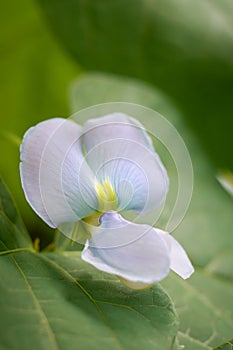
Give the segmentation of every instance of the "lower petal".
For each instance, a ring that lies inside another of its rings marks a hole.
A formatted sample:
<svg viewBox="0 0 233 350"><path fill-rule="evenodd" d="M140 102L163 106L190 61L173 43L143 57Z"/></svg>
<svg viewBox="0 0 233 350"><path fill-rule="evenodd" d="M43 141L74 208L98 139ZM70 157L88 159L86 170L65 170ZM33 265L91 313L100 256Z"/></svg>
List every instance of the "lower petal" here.
<svg viewBox="0 0 233 350"><path fill-rule="evenodd" d="M191 263L185 251L181 245L175 240L175 238L166 232L158 229L155 230L166 240L164 241L166 241L170 251L170 259L171 263L170 268L176 273L184 279L186 279L190 277L194 271L193 265Z"/></svg>
<svg viewBox="0 0 233 350"><path fill-rule="evenodd" d="M168 246L162 236L157 233L155 229L147 225L138 225L125 220L117 212L108 212L101 216L101 225L98 227L93 227L92 236L86 243L85 247L82 253L82 259L94 266L98 269L118 276L121 278L131 282L137 283L136 288L144 288L151 284L159 281L166 277L169 272L170 263Z"/></svg>

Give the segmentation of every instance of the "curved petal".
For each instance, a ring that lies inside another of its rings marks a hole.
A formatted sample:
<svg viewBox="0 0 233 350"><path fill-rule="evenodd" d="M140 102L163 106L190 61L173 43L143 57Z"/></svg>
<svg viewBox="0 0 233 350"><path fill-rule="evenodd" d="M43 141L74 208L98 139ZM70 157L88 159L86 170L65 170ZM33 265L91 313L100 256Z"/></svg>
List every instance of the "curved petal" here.
<svg viewBox="0 0 233 350"><path fill-rule="evenodd" d="M28 202L37 213L46 223L52 227L56 227L63 222L76 221L87 215L98 205L95 193L93 189L93 175L85 161L82 153L80 137L82 133L81 127L72 121L60 118L54 118L43 122L30 129L25 135L21 147L21 159L20 170L22 185Z"/></svg>
<svg viewBox="0 0 233 350"><path fill-rule="evenodd" d="M169 234L168 233L158 229L155 230L166 240L166 241L170 251L170 259L171 263L170 268L180 276L184 279L186 279L190 277L194 271L194 269L185 251L181 245L174 239L174 237Z"/></svg>
<svg viewBox="0 0 233 350"><path fill-rule="evenodd" d="M102 117L94 119L90 119L84 124L84 128L85 140L87 151L93 148L97 145L103 142L120 138L134 141L144 145L152 151L154 151L152 140L146 132L145 129L141 123L133 118L125 114L121 113L113 113Z"/></svg>
<svg viewBox="0 0 233 350"><path fill-rule="evenodd" d="M117 213L112 211L102 215L100 227L95 227L92 233L93 235L91 239L87 240L85 247L82 253L82 259L96 267L98 269L118 276L129 281L139 283L144 289L146 285L154 283L161 280L168 274L170 265L169 252L167 245L163 238L151 227L147 225L138 225L125 220Z"/></svg>
<svg viewBox="0 0 233 350"><path fill-rule="evenodd" d="M84 140L86 152L86 158L88 163L93 170L98 182L103 183L109 182L113 188L118 198L118 208L121 210L133 210L143 212L147 212L152 210L164 202L168 189L168 178L167 173L159 157L153 148L152 142L141 124L128 116L120 113L114 113L101 118L89 120L84 126Z"/></svg>

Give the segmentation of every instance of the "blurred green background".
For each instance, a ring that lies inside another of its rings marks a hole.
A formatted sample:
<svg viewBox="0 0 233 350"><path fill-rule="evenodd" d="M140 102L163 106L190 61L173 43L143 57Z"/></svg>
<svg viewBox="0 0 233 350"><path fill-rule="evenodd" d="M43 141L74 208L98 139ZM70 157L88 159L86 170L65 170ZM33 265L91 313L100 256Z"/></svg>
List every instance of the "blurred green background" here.
<svg viewBox="0 0 233 350"><path fill-rule="evenodd" d="M0 2L1 30L0 44L1 48L1 71L0 75L1 93L1 132L0 146L1 152L0 173L13 194L25 222L30 228L30 233L34 236L41 236L40 232L49 229L37 217L26 202L21 188L19 174L19 147L6 136L7 131L21 138L28 128L42 120L55 116L69 116L67 92L70 81L76 77L80 71L78 64L63 50L50 32L44 20L43 15L36 1L24 0L22 1Z"/></svg>
<svg viewBox="0 0 233 350"><path fill-rule="evenodd" d="M13 136L22 137L27 128L42 120L55 116L68 116L71 112L69 91L71 82L82 80L86 73L92 71L110 73L125 81L130 77L152 84L164 94L180 112L186 124L196 137L203 153L206 153L213 167L213 173L219 169L233 169L232 148L233 140L232 136L233 64L233 2L229 0L214 1L200 0L193 1L165 0L116 0L75 0L23 0L19 2L15 0L0 3L1 28L0 39L1 54L0 77L1 90L0 101L1 110L0 173L13 193L24 219L32 234L36 236L42 230L47 230L26 203L20 185L18 166L19 160L19 150ZM105 101L106 83L98 94L96 103ZM114 86L110 86L112 93L109 98L115 101ZM128 100L132 100L129 92Z"/></svg>
<svg viewBox="0 0 233 350"><path fill-rule="evenodd" d="M19 144L25 131L40 121L57 116L67 117L72 113L94 104L117 101L134 102L155 109L171 121L183 137L191 155L194 171L194 193L188 213L174 234L187 251L195 267L195 273L189 281L183 281L172 273L162 283L174 301L180 320L177 342L189 350L227 349L232 342L225 342L232 337L233 321L232 298L233 262L232 235L233 231L232 198L217 182L216 175L219 170L233 170L232 146L233 106L233 0L11 0L0 3L0 71L0 108L0 174L10 190L33 239L39 236L42 249L52 240L55 234L37 216L27 204L20 184L19 169ZM79 259L65 258L59 253L52 255L54 259L63 264L65 273L62 278L52 266L49 277L55 283L50 293L53 302L59 280L61 291L57 303L56 316L63 321L60 331L54 333L61 349L74 349L82 338L76 329L85 334L87 324L92 324L99 338L94 337L88 333L88 338L101 347L102 333L98 333L100 323L91 316L82 325L78 324L81 310L79 306L67 308L70 300L68 296L72 283L66 281L67 271L77 271L78 275L71 281L82 278L78 274L89 270ZM89 279L96 274L97 280L87 288L97 301L100 296L107 301L108 291L111 300L122 302L121 297L125 294L109 284L103 287L97 271L90 270ZM13 285L12 291L2 282L2 304L8 306L19 301L14 292L15 278L21 280L18 273L11 275L2 263L2 269ZM14 341L14 349L18 349L19 339L27 340L23 332L13 338L4 319L8 317L14 324L15 310L10 313L7 307L2 319L7 341ZM25 334L29 334L27 348L31 348L31 342L35 333L39 334L38 349L47 349L48 345L39 328L33 329L29 327ZM47 265L34 269L34 262L30 271L30 259L25 259L25 271L33 278L36 273L47 278ZM129 334L118 320L118 312L116 307L116 331L127 340ZM145 335L150 329L139 324L136 332L141 339L153 339ZM47 289L40 278L41 287L35 286L34 291L46 299ZM75 329L74 338L65 330L66 324ZM60 236L57 242L57 251L64 245L64 237ZM34 254L31 261L38 261L44 258L44 254ZM8 231L4 228L1 233L8 243ZM75 287L71 300L78 300ZM62 343L63 331L67 336L67 343ZM109 312L109 317L114 317L115 306ZM140 304L146 300L138 294ZM18 314L20 324L22 317L20 308ZM12 292L11 302L5 300ZM131 350L137 345L130 342ZM159 320L165 319L158 312ZM160 290L158 286L151 290ZM137 324L136 316L132 319ZM153 311L150 317L154 320ZM127 295L127 302L131 300Z"/></svg>

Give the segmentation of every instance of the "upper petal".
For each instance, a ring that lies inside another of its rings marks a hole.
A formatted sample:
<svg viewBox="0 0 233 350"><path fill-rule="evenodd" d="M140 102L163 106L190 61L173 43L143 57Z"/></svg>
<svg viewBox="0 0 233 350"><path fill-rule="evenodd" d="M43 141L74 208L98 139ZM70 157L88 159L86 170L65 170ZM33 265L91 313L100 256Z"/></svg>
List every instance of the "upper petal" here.
<svg viewBox="0 0 233 350"><path fill-rule="evenodd" d="M193 265L191 263L185 251L181 245L175 239L175 238L166 232L158 229L156 229L157 231L166 241L170 251L170 259L171 263L170 268L180 276L184 279L186 279L190 277L194 271Z"/></svg>
<svg viewBox="0 0 233 350"><path fill-rule="evenodd" d="M52 227L56 227L63 222L76 221L90 213L97 205L97 201L95 193L93 189L93 175L85 161L82 152L82 147L81 138L82 130L80 126L70 120L59 118L54 118L43 122L28 130L24 137L21 147L21 159L20 170L22 185L27 199L29 203L37 213L46 223Z"/></svg>
<svg viewBox="0 0 233 350"><path fill-rule="evenodd" d="M84 140L86 152L86 158L88 163L93 170L98 181L103 183L109 181L113 187L118 197L118 206L120 210L134 210L143 212L147 212L156 208L164 202L168 189L168 178L167 173L157 153L155 152L150 138L141 124L132 118L122 113L114 113L101 118L89 120L84 126Z"/></svg>
<svg viewBox="0 0 233 350"><path fill-rule="evenodd" d="M147 225L138 225L125 220L117 212L109 212L102 215L100 227L94 227L92 233L93 235L91 239L87 240L85 247L82 253L82 259L91 264L100 270L117 275L129 281L141 283L143 286L154 283L161 280L168 274L170 265L169 252L167 245L163 238L151 227Z"/></svg>

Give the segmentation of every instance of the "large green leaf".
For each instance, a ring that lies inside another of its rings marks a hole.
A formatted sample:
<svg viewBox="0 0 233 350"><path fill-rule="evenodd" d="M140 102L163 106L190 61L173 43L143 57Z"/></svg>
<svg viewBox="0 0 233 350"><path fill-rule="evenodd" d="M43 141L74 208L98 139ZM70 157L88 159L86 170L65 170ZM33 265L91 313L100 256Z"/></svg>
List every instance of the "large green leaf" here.
<svg viewBox="0 0 233 350"><path fill-rule="evenodd" d="M135 350L139 348L165 350L172 349L177 330L177 317L172 302L164 290L158 285L149 290L141 292L133 291L124 286L114 277L98 271L81 260L78 252L56 253L38 253L33 250L29 236L23 227L12 202L1 182L0 189L0 304L1 309L0 328L0 348L10 350L33 349L37 350L74 349L87 350L110 349Z"/></svg>
<svg viewBox="0 0 233 350"><path fill-rule="evenodd" d="M232 208L232 199L221 187L215 179L215 170L210 166L207 158L195 138L185 126L180 116L170 102L157 90L151 87L133 80L128 80L95 74L89 74L76 82L73 86L71 97L71 103L74 111L95 104L111 101L122 101L139 103L155 109L163 114L175 125L187 144L193 162L194 172L194 191L190 208L184 220L175 232L175 236L184 246L191 258L197 270L190 280L184 281L172 274L162 283L173 297L179 314L181 323L178 339L178 344L183 345L190 350L212 349L232 337L233 321L233 267L233 250L232 231L233 223Z"/></svg>
<svg viewBox="0 0 233 350"><path fill-rule="evenodd" d="M233 144L232 133L233 56L233 4L231 0L188 0L184 1L174 0L94 0L78 0L74 1L58 0L38 0L44 11L54 32L64 45L83 66L89 70L98 70L137 77L153 83L162 89L175 100L182 110L184 115L195 130L210 156L220 166L233 166L231 152Z"/></svg>

